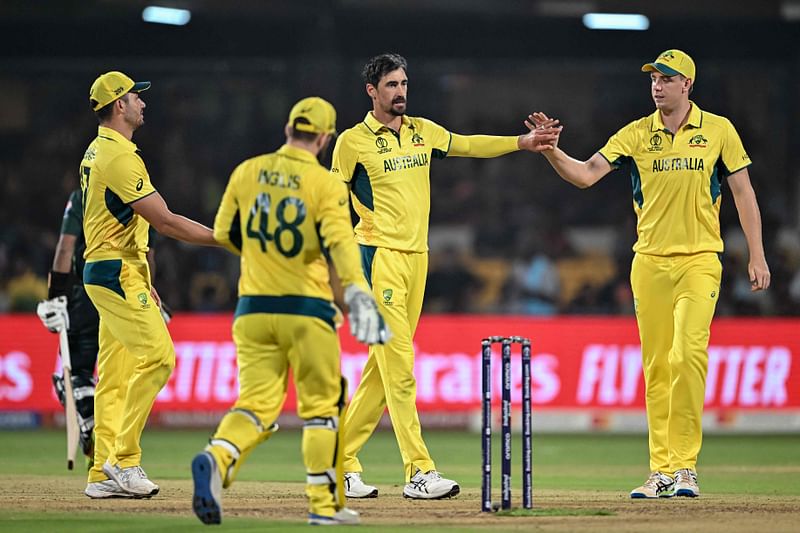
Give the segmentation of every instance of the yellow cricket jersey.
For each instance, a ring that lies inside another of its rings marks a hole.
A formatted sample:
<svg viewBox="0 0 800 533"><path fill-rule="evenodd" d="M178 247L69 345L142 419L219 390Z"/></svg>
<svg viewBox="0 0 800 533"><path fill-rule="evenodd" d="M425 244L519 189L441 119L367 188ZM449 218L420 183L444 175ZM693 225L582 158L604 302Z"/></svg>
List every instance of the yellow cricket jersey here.
<svg viewBox="0 0 800 533"><path fill-rule="evenodd" d="M686 124L674 135L665 128L659 111L628 124L611 137L599 153L615 167L630 163L634 208L638 218L637 227L638 238L633 248L634 252L662 256L708 252L719 252L723 250L719 221L721 179L748 166L751 162L735 129L728 119L702 110L692 102L692 107Z"/></svg>
<svg viewBox="0 0 800 533"><path fill-rule="evenodd" d="M367 291L366 282L361 271L359 250L353 238L347 190L343 183L333 178L311 152L285 144L278 151L246 160L233 171L216 215L214 225L214 238L233 252L241 255L240 296L299 296L307 299L294 301L270 300L274 305L263 312L279 312L288 305L296 310L313 298L329 301L333 298L325 254L329 253L343 286L356 282Z"/></svg>
<svg viewBox="0 0 800 533"><path fill-rule="evenodd" d="M340 179L349 183L354 206L360 220L355 229L357 241L361 244L411 252L425 252L428 248L428 228L430 208L430 164L432 159L451 156L492 157L517 150L517 137L481 136L464 136L451 133L440 125L424 118L403 116L400 131L396 132L380 123L370 111L363 121L340 135L334 148L331 172Z"/></svg>
<svg viewBox="0 0 800 533"><path fill-rule="evenodd" d="M135 144L113 129L99 126L97 136L87 148L80 166L81 186L84 214L83 223L86 245L84 256L87 262L111 259L130 259L143 258L148 249L148 239L149 223L132 209L131 203L155 192L148 173Z"/></svg>

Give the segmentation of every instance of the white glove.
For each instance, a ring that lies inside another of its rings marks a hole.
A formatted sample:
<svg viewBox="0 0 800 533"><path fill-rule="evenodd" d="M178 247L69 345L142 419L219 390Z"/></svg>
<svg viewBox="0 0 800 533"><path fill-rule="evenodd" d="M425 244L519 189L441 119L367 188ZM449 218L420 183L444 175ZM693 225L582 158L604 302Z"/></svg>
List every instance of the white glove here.
<svg viewBox="0 0 800 533"><path fill-rule="evenodd" d="M385 344L391 337L391 333L388 328L378 310L377 304L371 294L367 293L355 284L349 284L344 291L344 300L348 307L348 318L351 333L358 341L369 345L376 344Z"/></svg>
<svg viewBox="0 0 800 533"><path fill-rule="evenodd" d="M39 302L37 306L37 314L44 325L50 331L54 333L69 329L69 316L67 310L67 297L63 295L52 299Z"/></svg>

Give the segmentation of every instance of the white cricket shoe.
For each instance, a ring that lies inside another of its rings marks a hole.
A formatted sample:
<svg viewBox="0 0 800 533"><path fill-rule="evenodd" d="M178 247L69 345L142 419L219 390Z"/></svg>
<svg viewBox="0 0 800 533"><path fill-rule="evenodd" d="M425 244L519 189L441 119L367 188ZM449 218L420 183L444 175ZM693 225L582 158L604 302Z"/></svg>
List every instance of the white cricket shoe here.
<svg viewBox="0 0 800 533"><path fill-rule="evenodd" d="M310 513L308 516L308 525L356 525L360 523L359 513L348 508L344 507L338 511L331 517Z"/></svg>
<svg viewBox="0 0 800 533"><path fill-rule="evenodd" d="M444 478L434 469L426 473L418 471L404 487L403 494L404 498L419 499L436 499L449 498L458 495L460 491L460 488L456 481Z"/></svg>
<svg viewBox="0 0 800 533"><path fill-rule="evenodd" d="M127 492L120 488L115 481L109 479L104 481L94 482L89 482L86 487L84 492L86 496L93 499L116 498L136 498L137 496ZM150 497L149 495L141 497Z"/></svg>
<svg viewBox="0 0 800 533"><path fill-rule="evenodd" d="M675 480L671 477L665 474L657 472L653 472L643 485L630 492L630 498L637 499L647 498L647 499L672 497L674 494Z"/></svg>
<svg viewBox="0 0 800 533"><path fill-rule="evenodd" d="M125 491L135 496L143 497L147 497L155 495L159 492L159 486L149 480L141 466L134 466L125 468L121 468L117 465L113 465L113 467L107 459L103 466L103 472L121 488Z"/></svg>
<svg viewBox="0 0 800 533"><path fill-rule="evenodd" d="M195 515L205 524L220 524L222 513L221 497L222 481L216 460L210 452L202 452L194 457L191 466L194 485L194 491L192 503Z"/></svg>
<svg viewBox="0 0 800 533"><path fill-rule="evenodd" d="M675 479L675 496L686 497L698 497L700 493L699 487L697 481L697 473L689 469L680 469L674 473Z"/></svg>
<svg viewBox="0 0 800 533"><path fill-rule="evenodd" d="M377 498L378 494L378 489L374 486L365 484L361 478L360 472L349 472L344 474L345 492L345 496L348 498Z"/></svg>

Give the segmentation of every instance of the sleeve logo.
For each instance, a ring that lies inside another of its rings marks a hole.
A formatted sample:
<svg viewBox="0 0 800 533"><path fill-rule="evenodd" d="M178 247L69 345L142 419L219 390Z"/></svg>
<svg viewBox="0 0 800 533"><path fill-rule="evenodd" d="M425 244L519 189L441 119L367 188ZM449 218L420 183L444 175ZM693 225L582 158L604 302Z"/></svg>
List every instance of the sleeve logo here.
<svg viewBox="0 0 800 533"><path fill-rule="evenodd" d="M141 191L143 187L143 179L141 178L139 178L137 182L135 187L136 189L136 191Z"/></svg>

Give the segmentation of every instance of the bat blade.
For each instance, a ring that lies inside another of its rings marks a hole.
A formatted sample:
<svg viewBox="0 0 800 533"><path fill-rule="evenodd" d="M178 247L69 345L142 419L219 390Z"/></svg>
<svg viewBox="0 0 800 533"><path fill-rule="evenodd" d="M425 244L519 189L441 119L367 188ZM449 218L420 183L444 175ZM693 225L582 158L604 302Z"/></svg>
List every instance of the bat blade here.
<svg viewBox="0 0 800 533"><path fill-rule="evenodd" d="M67 468L72 471L79 444L79 429L76 406L73 391L71 379L71 362L67 335L66 331L61 331L59 335L65 393L65 422L67 438Z"/></svg>

